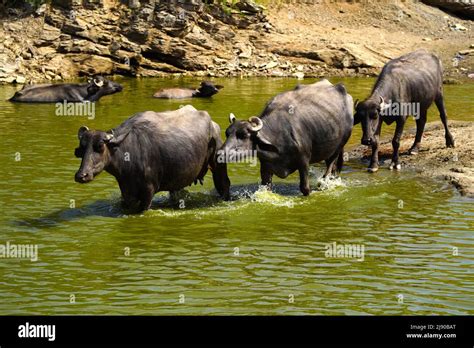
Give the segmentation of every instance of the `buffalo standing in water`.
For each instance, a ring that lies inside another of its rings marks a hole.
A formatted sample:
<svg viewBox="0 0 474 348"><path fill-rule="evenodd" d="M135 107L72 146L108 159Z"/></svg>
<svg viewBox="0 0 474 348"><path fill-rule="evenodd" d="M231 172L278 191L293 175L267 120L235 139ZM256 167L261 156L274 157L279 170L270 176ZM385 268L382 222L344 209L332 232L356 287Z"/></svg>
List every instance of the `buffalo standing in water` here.
<svg viewBox="0 0 474 348"><path fill-rule="evenodd" d="M308 195L310 191L308 175L310 164L325 160L327 168L324 177L331 174L340 172L343 164L343 148L350 136L353 124L353 100L342 84L332 85L327 79L314 84L295 87L295 90L282 93L273 98L266 106L260 117L252 117L247 121L237 121L231 113L230 120L231 124L226 131L227 138L224 145L219 154L227 159L229 155L239 157L239 153L252 153L256 152L261 164L260 168L262 184L271 187L273 173L281 178L285 178L298 169L300 177L300 189L303 195Z"/></svg>
<svg viewBox="0 0 474 348"><path fill-rule="evenodd" d="M73 103L80 102L94 102L98 100L103 96L113 94L122 91L122 86L119 84L99 76L90 79L86 84L46 84L26 86L20 91L16 92L14 96L9 100L15 102L38 103L46 103L69 102Z"/></svg>
<svg viewBox="0 0 474 348"><path fill-rule="evenodd" d="M410 150L411 155L418 153L427 117L427 110L434 101L440 113L440 117L445 129L446 147L454 147L454 140L448 128L446 111L443 94L443 73L441 61L435 55L423 50L417 50L390 61L386 64L377 80L370 96L362 102L356 105L355 124L361 122L363 133L361 143L372 147L372 155L368 171L373 172L378 171L378 149L380 132L383 123L390 124L396 121L396 130L392 141L393 153L390 169L401 169L399 162L399 152L400 140L407 117L411 114L416 117L416 133L415 140ZM417 109L418 115L413 115L413 109ZM391 113L392 107L395 112Z"/></svg>
<svg viewBox="0 0 474 348"><path fill-rule="evenodd" d="M171 99L175 99L192 98L194 97L199 98L203 98L210 97L217 93L224 86L215 85L211 82L207 81L202 81L199 88L195 89L187 88L170 88L159 90L152 96L156 98Z"/></svg>
<svg viewBox="0 0 474 348"><path fill-rule="evenodd" d="M229 199L229 190L230 184L225 163L216 163L216 151L222 144L219 125L212 121L207 112L197 110L189 105L174 111L162 112L158 113L150 111L138 113L133 116L117 127L107 132L90 130L84 126L78 130L79 146L75 151L76 157L82 158L81 166L75 175L75 180L80 183L87 183L104 170L115 177L120 187L125 208L133 212L138 212L149 209L154 195L158 191L176 192L198 181L202 181L209 167L212 171L215 188L224 199Z"/></svg>

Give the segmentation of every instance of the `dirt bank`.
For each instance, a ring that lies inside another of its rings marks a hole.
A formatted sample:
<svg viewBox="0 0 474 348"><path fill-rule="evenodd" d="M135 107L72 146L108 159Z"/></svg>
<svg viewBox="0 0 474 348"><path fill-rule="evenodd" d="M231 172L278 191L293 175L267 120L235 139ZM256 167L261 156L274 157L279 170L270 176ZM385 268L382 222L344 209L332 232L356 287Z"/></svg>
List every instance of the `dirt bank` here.
<svg viewBox="0 0 474 348"><path fill-rule="evenodd" d="M421 149L418 155L408 155L408 150L414 142L415 128L405 132L401 140L400 153L400 161L402 165L402 170L415 170L419 175L446 180L455 186L462 195L474 198L474 122L449 121L449 125L456 142L456 148L445 148L444 128L440 122L433 122L426 125L425 132L421 144ZM379 159L383 170L387 170L390 163L392 152L391 138L387 138L382 140ZM361 145L349 151L349 158L354 159L360 159L364 162L368 162L370 154L370 149L366 146Z"/></svg>
<svg viewBox="0 0 474 348"><path fill-rule="evenodd" d="M121 1L111 0L53 0L52 5L43 5L37 10L9 9L0 22L0 83L24 83L66 79L96 74L110 75L153 76L193 75L202 76L289 76L304 77L376 75L387 60L417 48L424 47L439 54L444 62L447 78L463 79L474 73L474 51L473 22L452 16L438 9L416 1L369 1L349 3L318 2L314 4L286 4L281 1L269 2L266 8L242 0L225 5L199 1L179 2L164 0Z"/></svg>

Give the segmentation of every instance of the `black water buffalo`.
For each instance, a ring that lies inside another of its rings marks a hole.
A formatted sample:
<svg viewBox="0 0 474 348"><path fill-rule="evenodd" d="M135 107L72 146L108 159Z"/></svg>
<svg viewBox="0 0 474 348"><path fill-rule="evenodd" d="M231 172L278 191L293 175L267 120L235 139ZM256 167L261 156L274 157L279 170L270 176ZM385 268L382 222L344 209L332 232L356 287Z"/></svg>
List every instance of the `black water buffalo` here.
<svg viewBox="0 0 474 348"><path fill-rule="evenodd" d="M195 89L187 88L170 88L159 90L152 96L156 98L171 99L176 99L191 98L195 97L202 98L210 97L218 92L223 86L219 85L215 85L211 82L207 81L202 81L199 88Z"/></svg>
<svg viewBox="0 0 474 348"><path fill-rule="evenodd" d="M361 143L372 147L372 155L368 171L373 172L378 171L378 149L380 132L383 123L390 124L396 121L396 130L392 141L393 153L390 169L400 169L399 158L399 152L400 140L406 120L409 115L415 116L417 129L414 143L410 150L411 155L418 153L427 117L427 110L434 101L440 113L440 117L445 129L446 147L454 147L454 140L448 128L446 111L443 96L443 73L441 61L435 55L423 50L418 50L389 61L384 67L373 88L371 95L364 101L356 105L356 113L354 119L355 124L361 122L363 133Z"/></svg>
<svg viewBox="0 0 474 348"><path fill-rule="evenodd" d="M308 195L310 191L308 175L310 164L325 160L327 168L324 177L340 172L343 164L343 148L350 136L353 124L353 103L352 98L346 91L342 84L332 85L327 79L314 84L299 86L293 90L279 94L267 104L260 117L250 117L248 121L237 121L231 113L230 120L231 124L226 131L227 138L223 147L219 152L219 158L228 159L229 154L233 154L237 159L240 153L255 152L261 163L260 169L262 184L271 187L273 173L281 178L285 178L298 169L300 176L300 189L303 195Z"/></svg>
<svg viewBox="0 0 474 348"><path fill-rule="evenodd" d="M41 103L72 102L94 102L98 100L103 96L113 94L122 91L122 86L115 82L106 79L100 76L96 76L84 84L45 84L26 86L15 94L10 100L14 102Z"/></svg>
<svg viewBox="0 0 474 348"><path fill-rule="evenodd" d="M230 184L225 163L217 163L216 158L217 149L222 145L219 126L213 122L207 112L197 110L189 105L177 110L157 113L150 111L137 113L117 127L107 132L90 130L83 126L78 130L79 146L75 151L76 157L82 158L81 166L75 175L75 180L80 183L91 182L101 171L105 170L116 178L120 187L125 208L132 212L138 212L149 209L154 195L157 191L169 191L173 193L198 181L202 181L209 167L212 171L215 188L224 199L229 199L229 190Z"/></svg>

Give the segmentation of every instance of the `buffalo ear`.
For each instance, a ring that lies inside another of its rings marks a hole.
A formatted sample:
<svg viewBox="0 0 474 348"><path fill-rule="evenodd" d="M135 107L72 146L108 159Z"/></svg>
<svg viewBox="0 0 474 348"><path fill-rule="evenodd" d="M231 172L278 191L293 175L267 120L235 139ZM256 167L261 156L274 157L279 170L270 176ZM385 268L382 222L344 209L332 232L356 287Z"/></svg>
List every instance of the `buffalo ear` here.
<svg viewBox="0 0 474 348"><path fill-rule="evenodd" d="M104 139L105 144L106 143L109 143L114 137L113 131L109 132L111 133L107 132Z"/></svg>
<svg viewBox="0 0 474 348"><path fill-rule="evenodd" d="M356 112L354 116L354 120L353 125L356 125L360 123L361 121L361 116Z"/></svg>
<svg viewBox="0 0 474 348"><path fill-rule="evenodd" d="M129 131L126 132L121 134L122 135L115 136L113 133L113 131L109 131L108 133L107 131L106 142L106 143L112 146L117 146L129 135Z"/></svg>
<svg viewBox="0 0 474 348"><path fill-rule="evenodd" d="M257 146L262 150L265 151L280 153L277 147L275 146L263 136L259 133L256 133Z"/></svg>
<svg viewBox="0 0 474 348"><path fill-rule="evenodd" d="M85 132L89 131L89 128L86 126L81 126L78 131L78 139L80 140L84 134Z"/></svg>
<svg viewBox="0 0 474 348"><path fill-rule="evenodd" d="M354 110L356 110L359 103L359 99L356 99L354 103Z"/></svg>

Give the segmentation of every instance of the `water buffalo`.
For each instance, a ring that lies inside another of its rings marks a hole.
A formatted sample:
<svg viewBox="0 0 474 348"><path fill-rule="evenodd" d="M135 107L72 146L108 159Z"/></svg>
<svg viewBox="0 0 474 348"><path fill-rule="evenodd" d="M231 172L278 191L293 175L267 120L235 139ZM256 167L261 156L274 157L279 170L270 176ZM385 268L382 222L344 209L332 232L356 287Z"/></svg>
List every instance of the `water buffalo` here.
<svg viewBox="0 0 474 348"><path fill-rule="evenodd" d="M207 81L202 81L199 88L195 89L187 88L170 88L159 90L152 96L156 98L171 99L176 99L191 98L195 97L202 98L210 97L218 92L218 91L224 87L220 85L215 85L211 82Z"/></svg>
<svg viewBox="0 0 474 348"><path fill-rule="evenodd" d="M135 114L117 127L107 132L90 130L83 125L78 132L79 146L75 151L76 157L82 158L81 166L75 175L75 180L79 183L87 183L104 170L115 177L120 187L125 208L133 213L149 209L154 195L157 191L168 191L174 193L189 185L202 181L209 167L211 169L216 190L225 200L229 199L229 190L230 184L225 163L216 163L216 151L222 144L219 126L213 122L207 112L197 110L189 105L177 110L157 113L150 111Z"/></svg>
<svg viewBox="0 0 474 348"><path fill-rule="evenodd" d="M310 164L325 160L327 168L324 176L340 173L343 162L343 148L350 136L353 124L353 103L352 98L346 91L342 84L332 85L327 79L314 84L299 86L293 90L279 94L268 103L259 117L250 117L248 121L237 121L231 113L230 120L231 124L226 131L227 138L219 154L219 158L228 159L229 154L235 154L238 159L240 153L255 152L261 163L260 169L262 185L266 185L271 189L272 177L274 173L281 178L285 178L298 169L300 177L300 189L303 195L308 195L310 191L308 175Z"/></svg>
<svg viewBox="0 0 474 348"><path fill-rule="evenodd" d="M435 55L423 50L418 50L389 61L384 67L373 88L371 95L361 103L356 104L356 113L354 117L355 124L361 122L363 133L361 143L372 147L372 154L368 172L374 172L378 170L378 149L380 132L383 123L390 124L396 121L396 130L392 141L393 153L390 169L402 169L399 160L399 152L400 140L406 120L409 115L415 116L416 122L416 134L414 142L409 152L413 154L418 153L427 117L427 110L434 101L440 113L440 117L445 129L446 147L454 147L454 140L448 128L446 112L443 95L443 73L441 61Z"/></svg>
<svg viewBox="0 0 474 348"><path fill-rule="evenodd" d="M26 86L20 91L16 92L10 101L15 102L40 103L73 102L94 102L98 100L103 96L113 94L122 91L122 86L115 82L106 79L100 76L89 79L86 84L45 84Z"/></svg>

